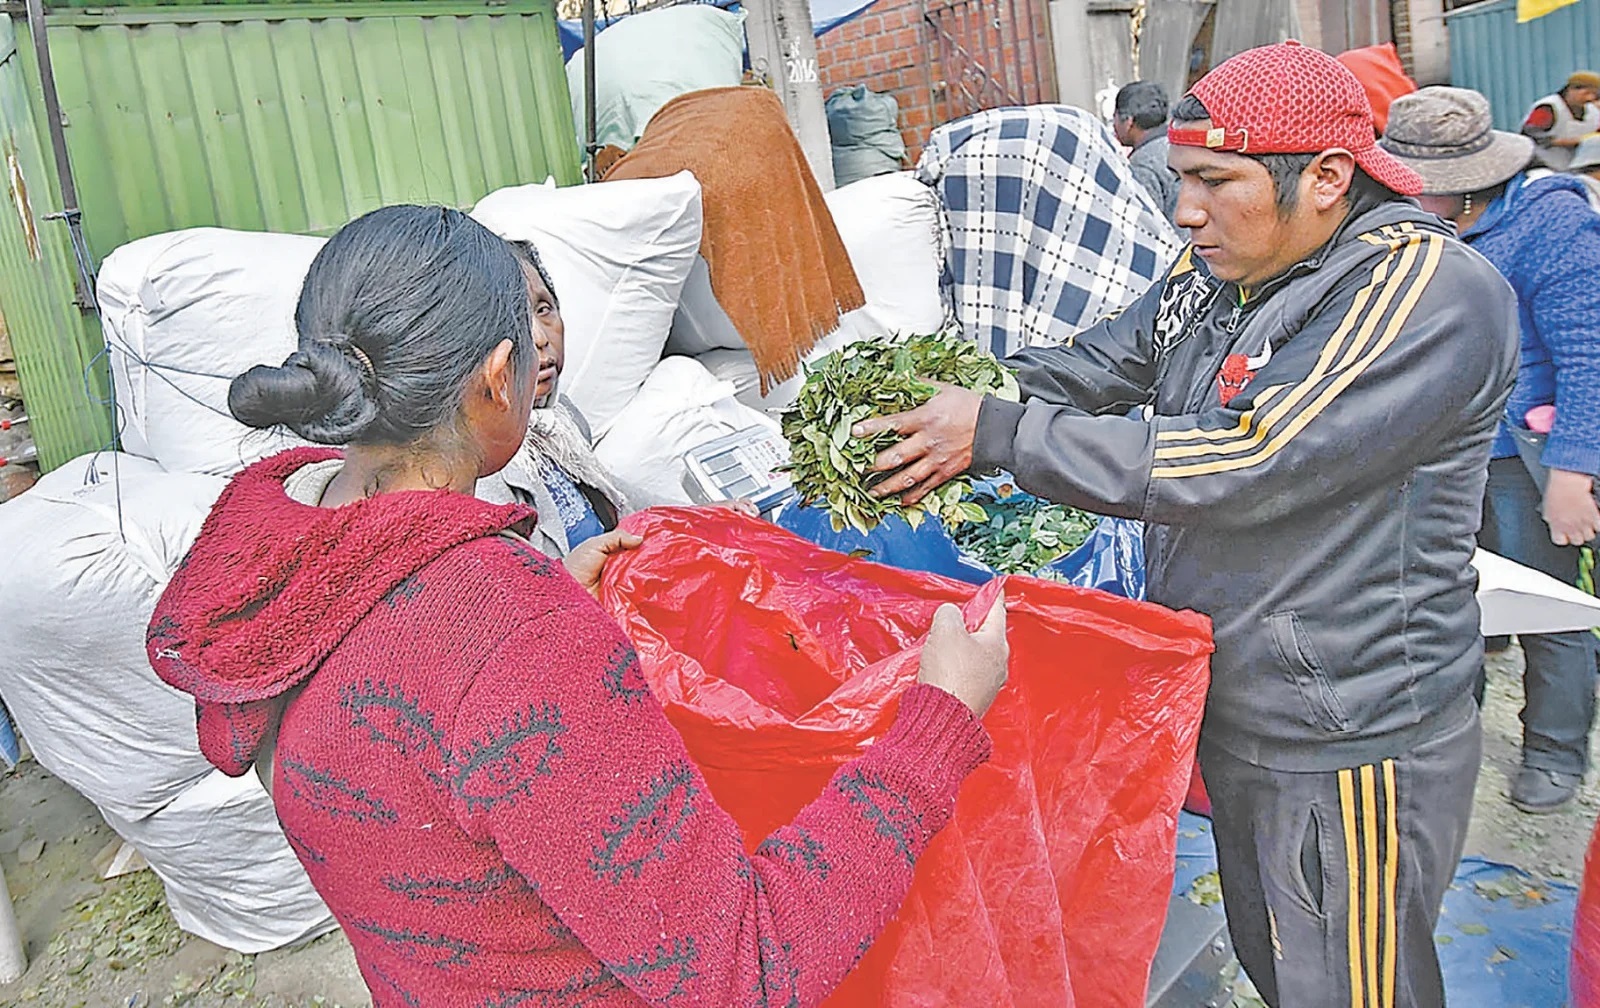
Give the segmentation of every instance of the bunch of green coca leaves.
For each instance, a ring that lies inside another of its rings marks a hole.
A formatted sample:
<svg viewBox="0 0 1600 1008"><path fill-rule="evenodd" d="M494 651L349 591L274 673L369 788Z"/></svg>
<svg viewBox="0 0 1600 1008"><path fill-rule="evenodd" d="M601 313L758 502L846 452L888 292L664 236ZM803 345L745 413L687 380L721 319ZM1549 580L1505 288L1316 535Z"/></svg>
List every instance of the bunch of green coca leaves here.
<svg viewBox="0 0 1600 1008"><path fill-rule="evenodd" d="M1088 539L1099 522L1099 517L1091 513L1049 502L1015 490L1011 483L999 482L995 486L975 490L967 501L985 510L987 521L962 525L952 530L950 537L963 552L998 572L1006 574L1036 574L1048 576L1045 570L1050 563L1076 549Z"/></svg>
<svg viewBox="0 0 1600 1008"><path fill-rule="evenodd" d="M885 336L858 342L807 365L805 383L795 403L783 415L783 433L791 447L791 458L786 470L801 500L825 507L836 532L849 525L865 534L890 515L903 516L915 529L929 513L953 528L965 522L987 522L990 514L979 505L962 499L972 487L969 479L955 478L914 505L904 505L898 496L874 498L869 491L875 476L869 469L878 453L901 439L895 431L883 431L869 438L853 438L851 428L861 420L907 412L927 402L937 391L932 382L941 382L1015 401L1019 395L1015 379L997 360L952 330L933 334Z"/></svg>

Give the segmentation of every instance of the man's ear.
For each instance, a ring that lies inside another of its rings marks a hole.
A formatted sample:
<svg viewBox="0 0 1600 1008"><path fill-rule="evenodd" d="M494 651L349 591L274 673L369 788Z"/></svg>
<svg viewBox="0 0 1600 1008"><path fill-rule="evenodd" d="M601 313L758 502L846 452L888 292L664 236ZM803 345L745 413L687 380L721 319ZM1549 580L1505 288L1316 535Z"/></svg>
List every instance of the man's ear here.
<svg viewBox="0 0 1600 1008"><path fill-rule="evenodd" d="M1309 197L1314 207L1321 213L1332 209L1347 196L1354 180L1357 168L1353 155L1342 147L1323 151L1307 169L1301 182L1309 187Z"/></svg>

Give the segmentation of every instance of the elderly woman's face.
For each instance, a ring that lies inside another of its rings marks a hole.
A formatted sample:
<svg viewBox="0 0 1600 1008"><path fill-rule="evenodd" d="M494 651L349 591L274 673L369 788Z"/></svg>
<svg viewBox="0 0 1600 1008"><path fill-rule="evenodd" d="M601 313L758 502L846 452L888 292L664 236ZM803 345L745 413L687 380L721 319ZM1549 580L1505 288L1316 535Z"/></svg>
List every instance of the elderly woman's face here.
<svg viewBox="0 0 1600 1008"><path fill-rule="evenodd" d="M560 372L564 363L564 328L555 300L536 270L524 265L524 274L528 283L533 341L537 356L537 382L534 394L534 407L539 408L549 405L554 399Z"/></svg>

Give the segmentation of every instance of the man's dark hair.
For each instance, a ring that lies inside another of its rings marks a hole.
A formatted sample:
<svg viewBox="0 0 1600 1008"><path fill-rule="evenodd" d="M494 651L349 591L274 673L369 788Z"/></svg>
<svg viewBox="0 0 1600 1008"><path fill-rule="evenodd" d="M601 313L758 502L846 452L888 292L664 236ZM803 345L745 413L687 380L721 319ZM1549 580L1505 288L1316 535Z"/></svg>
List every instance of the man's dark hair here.
<svg viewBox="0 0 1600 1008"><path fill-rule="evenodd" d="M1153 81L1135 81L1121 88L1115 97L1114 114L1117 118L1129 118L1140 129L1151 129L1161 126L1167 121L1169 102L1165 89L1161 84Z"/></svg>
<svg viewBox="0 0 1600 1008"><path fill-rule="evenodd" d="M1241 155L1255 160L1266 168L1272 180L1279 213L1288 214L1294 210L1298 201L1298 178L1316 160L1316 153L1297 154L1245 154ZM1374 179L1362 169L1357 167L1346 197L1351 204L1399 199L1403 198ZM1210 119L1210 113L1196 96L1190 94L1181 99L1172 111L1172 121L1177 122L1196 122Z"/></svg>

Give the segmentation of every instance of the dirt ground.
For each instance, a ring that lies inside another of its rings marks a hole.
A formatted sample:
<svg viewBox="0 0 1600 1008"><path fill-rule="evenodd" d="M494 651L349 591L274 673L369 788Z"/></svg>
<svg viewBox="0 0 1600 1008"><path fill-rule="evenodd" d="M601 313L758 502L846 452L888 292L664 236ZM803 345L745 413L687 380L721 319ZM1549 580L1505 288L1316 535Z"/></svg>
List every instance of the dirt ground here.
<svg viewBox="0 0 1600 1008"><path fill-rule="evenodd" d="M1522 656L1519 648L1489 658L1489 680L1484 709L1484 759L1477 786L1474 815L1465 852L1516 865L1538 875L1575 884L1582 876L1585 852L1600 809L1600 775L1590 771L1576 801L1557 813L1536 816L1519 812L1507 801L1510 779L1520 766ZM1591 753L1600 754L1600 732L1591 734Z"/></svg>
<svg viewBox="0 0 1600 1008"><path fill-rule="evenodd" d="M179 931L166 910L156 878L147 870L102 883L90 862L115 837L92 806L34 763L27 762L0 780L0 861L27 946L31 968L19 983L0 987L0 1004L46 1008L336 1008L362 1008L370 1003L344 938L336 933L297 948L250 956L239 955ZM1580 877L1585 849L1600 805L1600 784L1588 780L1577 803L1556 815L1530 816L1512 809L1504 795L1518 762L1521 657L1515 649L1491 659L1485 715L1485 756L1467 852L1514 864L1542 876L1574 882ZM1239 1006L1260 1004L1242 996Z"/></svg>

